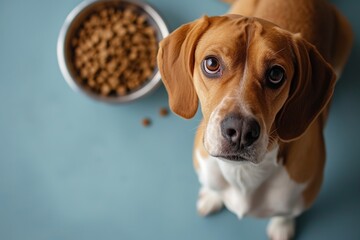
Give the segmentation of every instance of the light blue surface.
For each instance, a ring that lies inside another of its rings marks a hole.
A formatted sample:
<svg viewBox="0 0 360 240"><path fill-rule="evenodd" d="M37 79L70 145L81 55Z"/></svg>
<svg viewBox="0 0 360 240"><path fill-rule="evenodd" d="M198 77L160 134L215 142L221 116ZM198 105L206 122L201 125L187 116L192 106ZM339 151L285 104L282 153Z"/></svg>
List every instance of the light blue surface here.
<svg viewBox="0 0 360 240"><path fill-rule="evenodd" d="M266 239L265 230L267 221L247 218L239 222L233 214L226 211L205 219L198 217L194 208L199 185L191 161L193 138L200 116L190 121L186 121L173 115L163 118L158 115L159 108L167 105L167 96L163 86L150 96L137 102L122 106L108 105L96 102L74 92L67 86L60 73L56 59L56 43L59 30L66 16L80 1L32 0L0 0L0 208L0 240L28 240L157 239L208 239ZM349 63L337 88L326 133L328 156L325 181L320 195L313 208L298 219L298 239L360 239L360 137L359 78L360 47L357 39ZM152 4L157 8L166 20L171 30L206 13L210 15L223 14L228 6L215 0L188 1L152 0ZM339 1L335 2L352 23L358 39L360 34L360 1ZM140 123L145 116L154 120L151 128L143 128Z"/></svg>

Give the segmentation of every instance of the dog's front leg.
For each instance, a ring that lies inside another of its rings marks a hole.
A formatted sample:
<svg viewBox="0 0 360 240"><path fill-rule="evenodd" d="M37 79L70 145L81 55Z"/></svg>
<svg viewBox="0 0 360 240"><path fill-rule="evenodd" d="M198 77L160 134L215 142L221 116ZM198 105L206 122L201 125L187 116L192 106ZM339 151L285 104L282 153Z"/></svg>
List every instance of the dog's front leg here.
<svg viewBox="0 0 360 240"><path fill-rule="evenodd" d="M277 216L271 218L267 228L267 232L269 239L274 240L287 240L292 239L295 233L295 219L291 217L283 217Z"/></svg>
<svg viewBox="0 0 360 240"><path fill-rule="evenodd" d="M201 149L195 147L194 152L194 156L195 168L198 175L199 181L201 185L197 202L197 210L200 216L206 216L210 214L218 211L223 208L223 200L221 195L221 191L225 189L228 185L221 172L218 164L216 160Z"/></svg>
<svg viewBox="0 0 360 240"><path fill-rule="evenodd" d="M193 154L194 166L198 176L201 186L199 192L197 203L197 210L200 216L205 216L214 213L222 209L224 205L222 197L221 192L228 187L228 184L224 178L220 170L219 165L215 158L211 157L205 149L203 145L203 141L204 125L200 123L195 139L194 150Z"/></svg>
<svg viewBox="0 0 360 240"><path fill-rule="evenodd" d="M201 185L197 202L197 210L200 216L205 216L217 212L223 208L223 200L220 193L221 191L227 184L220 171L218 164L215 159L209 156L207 157L202 156L197 153L196 160L199 164L197 171L199 181Z"/></svg>
<svg viewBox="0 0 360 240"><path fill-rule="evenodd" d="M207 187L203 186L200 189L196 207L197 207L197 211L199 215L203 216L207 216L213 213L217 212L223 208L223 202L221 197L218 192L215 191Z"/></svg>

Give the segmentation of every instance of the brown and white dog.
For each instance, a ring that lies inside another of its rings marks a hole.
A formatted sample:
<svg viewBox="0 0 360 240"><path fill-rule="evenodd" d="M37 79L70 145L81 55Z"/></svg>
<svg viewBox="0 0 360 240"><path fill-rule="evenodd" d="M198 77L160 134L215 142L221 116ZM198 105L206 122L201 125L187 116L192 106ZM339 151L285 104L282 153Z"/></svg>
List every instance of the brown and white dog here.
<svg viewBox="0 0 360 240"><path fill-rule="evenodd" d="M322 0L234 0L228 15L213 17L205 17L180 27L161 42L158 57L158 65L169 96L169 103L173 112L185 118L192 118L197 110L199 100L204 119L199 127L195 140L194 163L201 185L197 206L198 212L205 216L221 209L224 205L240 218L244 216L272 217L268 227L268 236L272 239L290 239L294 234L294 219L313 203L319 191L322 182L325 159L325 148L323 130L334 88L349 55L352 43L352 33L348 22L333 6Z"/></svg>

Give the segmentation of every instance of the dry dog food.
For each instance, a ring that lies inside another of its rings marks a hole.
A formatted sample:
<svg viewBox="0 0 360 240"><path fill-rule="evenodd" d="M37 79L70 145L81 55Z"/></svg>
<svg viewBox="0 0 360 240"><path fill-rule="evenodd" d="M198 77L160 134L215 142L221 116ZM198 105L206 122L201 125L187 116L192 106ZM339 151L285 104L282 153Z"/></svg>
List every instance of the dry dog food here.
<svg viewBox="0 0 360 240"><path fill-rule="evenodd" d="M162 108L161 108L159 112L160 116L164 117L168 115L168 109L164 107Z"/></svg>
<svg viewBox="0 0 360 240"><path fill-rule="evenodd" d="M95 93L105 96L123 96L138 88L148 80L153 73L156 63L157 45L156 30L148 23L148 17L139 10L131 6L127 6L123 8L108 7L92 14L79 28L77 34L72 41L72 46L74 50L74 55L73 59L76 70L81 79L81 84Z"/></svg>
<svg viewBox="0 0 360 240"><path fill-rule="evenodd" d="M142 125L145 127L150 126L151 122L152 121L148 118L144 118L142 121Z"/></svg>

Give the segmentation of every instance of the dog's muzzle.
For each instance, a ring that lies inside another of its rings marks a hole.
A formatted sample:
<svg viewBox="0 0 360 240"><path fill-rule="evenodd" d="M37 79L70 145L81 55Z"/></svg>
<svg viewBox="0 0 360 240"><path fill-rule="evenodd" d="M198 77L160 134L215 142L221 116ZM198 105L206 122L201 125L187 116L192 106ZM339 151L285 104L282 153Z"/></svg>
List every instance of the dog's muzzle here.
<svg viewBox="0 0 360 240"><path fill-rule="evenodd" d="M250 160L248 152L250 151L252 146L256 143L260 136L261 130L260 125L256 119L249 117L243 117L239 114L233 113L229 113L220 123L221 132L222 138L222 153L218 157L226 158L226 159L238 161L246 160Z"/></svg>

